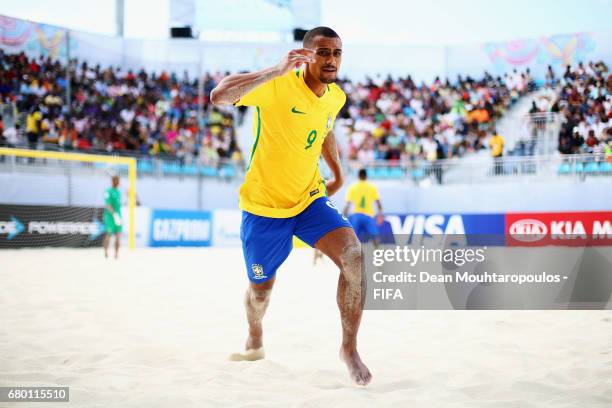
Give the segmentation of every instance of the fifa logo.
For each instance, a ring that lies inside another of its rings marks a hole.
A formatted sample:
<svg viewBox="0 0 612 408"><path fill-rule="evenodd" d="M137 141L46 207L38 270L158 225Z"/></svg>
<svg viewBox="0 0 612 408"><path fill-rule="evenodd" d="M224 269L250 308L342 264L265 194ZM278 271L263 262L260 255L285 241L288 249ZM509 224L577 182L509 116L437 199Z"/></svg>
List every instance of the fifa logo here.
<svg viewBox="0 0 612 408"><path fill-rule="evenodd" d="M263 266L259 264L252 264L252 271L254 275L254 279L262 279L267 277L264 275Z"/></svg>
<svg viewBox="0 0 612 408"><path fill-rule="evenodd" d="M332 121L332 116L330 112L328 115L328 117L326 125L326 130L329 131L331 127Z"/></svg>

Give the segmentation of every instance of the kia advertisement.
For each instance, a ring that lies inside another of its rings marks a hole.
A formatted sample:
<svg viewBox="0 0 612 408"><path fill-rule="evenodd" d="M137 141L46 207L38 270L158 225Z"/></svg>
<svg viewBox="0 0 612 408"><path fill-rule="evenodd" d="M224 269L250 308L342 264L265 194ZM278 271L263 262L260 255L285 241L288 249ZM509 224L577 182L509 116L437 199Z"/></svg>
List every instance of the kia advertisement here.
<svg viewBox="0 0 612 408"><path fill-rule="evenodd" d="M558 212L554 213L507 213L505 217L507 246L544 246L548 245L559 246L603 246L612 245L612 212Z"/></svg>

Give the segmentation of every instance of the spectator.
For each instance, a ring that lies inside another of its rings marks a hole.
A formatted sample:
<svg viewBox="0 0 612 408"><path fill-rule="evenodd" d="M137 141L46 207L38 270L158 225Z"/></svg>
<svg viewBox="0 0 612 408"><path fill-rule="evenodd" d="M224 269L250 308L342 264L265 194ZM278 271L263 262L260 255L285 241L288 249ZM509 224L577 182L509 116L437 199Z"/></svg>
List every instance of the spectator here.
<svg viewBox="0 0 612 408"><path fill-rule="evenodd" d="M592 153L595 161L598 162L603 161L605 157L605 147L604 143L600 142L599 140L595 139L594 143L591 147L590 149L590 153Z"/></svg>
<svg viewBox="0 0 612 408"><path fill-rule="evenodd" d="M554 87L556 83L556 79L554 71L551 65L548 65L546 74L545 78L546 82L546 85L550 87Z"/></svg>
<svg viewBox="0 0 612 408"><path fill-rule="evenodd" d="M573 128L572 148L573 153L578 154L585 152L583 151L584 139L580 133L577 127Z"/></svg>
<svg viewBox="0 0 612 408"><path fill-rule="evenodd" d="M595 136L595 131L591 129L588 134L586 141L587 150L592 150L593 147L599 144L599 142L597 138Z"/></svg>
<svg viewBox="0 0 612 408"><path fill-rule="evenodd" d="M20 140L19 135L19 131L20 127L19 124L14 124L6 127L4 130L2 136L4 140L5 146L12 147L19 145Z"/></svg>
<svg viewBox="0 0 612 408"><path fill-rule="evenodd" d="M571 138L569 139L564 137L560 139L559 145L559 149L560 153L565 154L572 154L573 152L572 140Z"/></svg>
<svg viewBox="0 0 612 408"><path fill-rule="evenodd" d="M503 164L501 160L503 155L504 147L505 142L503 137L494 129L491 137L489 140L489 146L491 150L491 155L494 161L494 174L499 175L503 173Z"/></svg>
<svg viewBox="0 0 612 408"><path fill-rule="evenodd" d="M426 138L423 140L422 145L423 153L425 157L429 164L431 172L433 173L438 184L442 184L442 167L438 160L444 158L440 156L440 143L433 137L433 132L430 128Z"/></svg>
<svg viewBox="0 0 612 408"><path fill-rule="evenodd" d="M611 138L607 140L607 141L604 145L604 156L606 161L608 162L612 162L612 138Z"/></svg>
<svg viewBox="0 0 612 408"><path fill-rule="evenodd" d="M26 129L29 146L30 149L37 149L38 145L38 141L40 136L41 125L42 119L42 114L35 105L30 110L26 118Z"/></svg>
<svg viewBox="0 0 612 408"><path fill-rule="evenodd" d="M4 122L2 116L0 116L0 147L4 147L8 145L8 142L5 134L4 127Z"/></svg>

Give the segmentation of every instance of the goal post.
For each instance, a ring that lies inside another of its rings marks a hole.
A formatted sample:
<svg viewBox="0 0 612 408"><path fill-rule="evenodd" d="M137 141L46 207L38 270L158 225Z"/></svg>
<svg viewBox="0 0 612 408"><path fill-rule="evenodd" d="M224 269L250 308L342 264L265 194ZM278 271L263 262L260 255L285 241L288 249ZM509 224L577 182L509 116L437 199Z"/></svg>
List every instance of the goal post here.
<svg viewBox="0 0 612 408"><path fill-rule="evenodd" d="M135 158L129 157L111 156L91 154L38 150L33 150L13 148L0 147L0 158L17 158L30 159L55 160L69 162L77 162L95 164L106 164L110 166L126 166L128 178L128 201L127 203L129 219L128 230L128 246L131 250L135 248L135 217L136 195L136 188L137 162Z"/></svg>

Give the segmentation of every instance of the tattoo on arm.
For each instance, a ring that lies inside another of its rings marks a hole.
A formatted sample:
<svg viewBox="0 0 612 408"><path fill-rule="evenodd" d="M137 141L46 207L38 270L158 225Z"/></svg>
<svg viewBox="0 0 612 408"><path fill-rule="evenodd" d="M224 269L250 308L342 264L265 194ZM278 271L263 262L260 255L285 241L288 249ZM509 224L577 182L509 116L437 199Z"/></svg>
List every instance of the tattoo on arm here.
<svg viewBox="0 0 612 408"><path fill-rule="evenodd" d="M269 68L258 72L242 74L237 74L231 75L223 79L211 93L211 98L214 99L213 103L223 105L233 104L240 100L245 95L253 89L260 85L273 79L278 75L276 70Z"/></svg>

